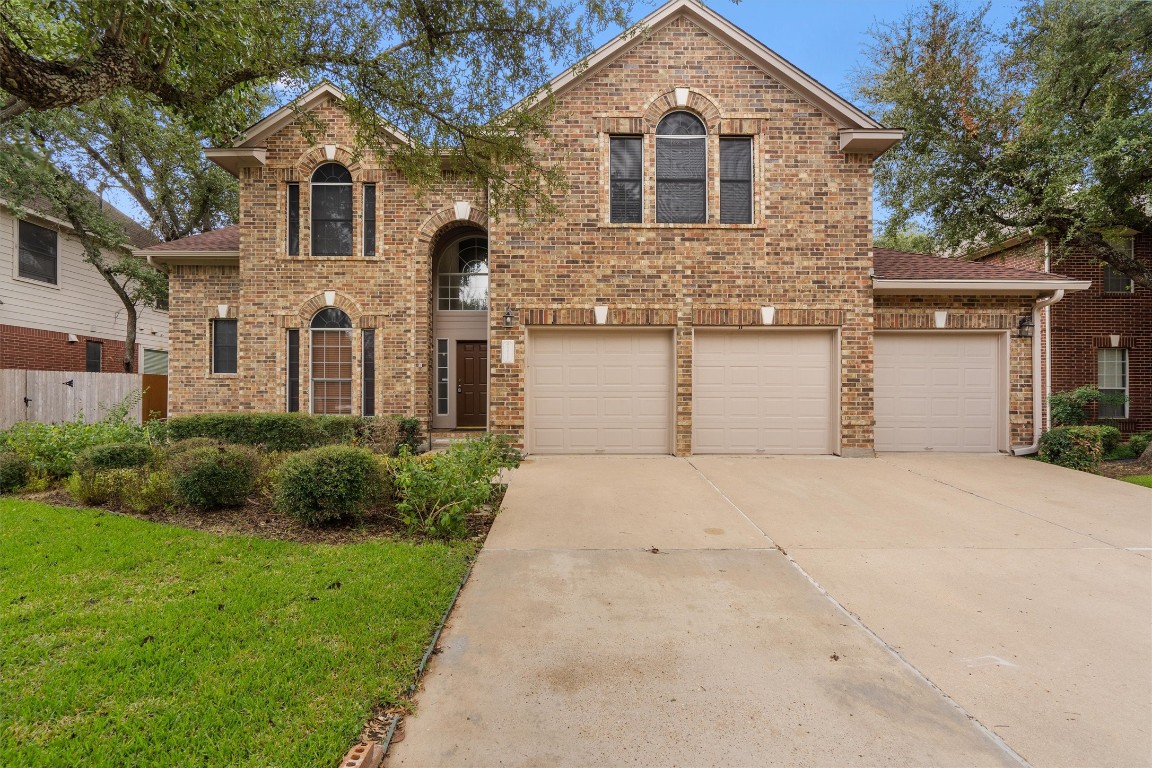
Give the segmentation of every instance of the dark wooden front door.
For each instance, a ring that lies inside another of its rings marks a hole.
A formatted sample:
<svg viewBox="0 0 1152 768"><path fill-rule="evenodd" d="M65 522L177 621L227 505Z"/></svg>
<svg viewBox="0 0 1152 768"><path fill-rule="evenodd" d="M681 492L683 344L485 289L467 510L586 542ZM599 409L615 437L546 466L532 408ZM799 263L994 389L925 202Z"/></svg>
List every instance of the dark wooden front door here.
<svg viewBox="0 0 1152 768"><path fill-rule="evenodd" d="M457 343L457 427L486 427L488 356L487 342L461 341Z"/></svg>

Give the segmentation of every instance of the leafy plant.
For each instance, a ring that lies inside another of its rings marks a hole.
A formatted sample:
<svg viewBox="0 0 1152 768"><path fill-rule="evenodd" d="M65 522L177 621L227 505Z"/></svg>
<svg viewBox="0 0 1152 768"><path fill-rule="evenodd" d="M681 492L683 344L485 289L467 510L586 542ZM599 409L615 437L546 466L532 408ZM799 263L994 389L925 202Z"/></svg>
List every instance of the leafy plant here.
<svg viewBox="0 0 1152 768"><path fill-rule="evenodd" d="M131 442L129 443L110 443L91 446L78 453L75 463L76 470L82 474L112 469L144 467L154 459L154 451L149 444L141 442Z"/></svg>
<svg viewBox="0 0 1152 768"><path fill-rule="evenodd" d="M1102 450L1106 453L1112 452L1120 445L1121 439L1121 433L1119 429L1110 425L1095 425L1101 437Z"/></svg>
<svg viewBox="0 0 1152 768"><path fill-rule="evenodd" d="M259 446L271 451L299 451L334 444L362 445L387 455L394 454L404 428L399 418L387 416L369 417L318 415L299 413L219 413L170 418L166 424L170 440L181 441L191 438L209 438L228 443Z"/></svg>
<svg viewBox="0 0 1152 768"><path fill-rule="evenodd" d="M1147 448L1152 441L1152 432L1133 434L1129 440L1128 444L1135 456L1140 456Z"/></svg>
<svg viewBox="0 0 1152 768"><path fill-rule="evenodd" d="M369 450L348 446L327 446L291 455L279 466L273 488L273 500L277 508L309 525L316 525L331 521L360 517L367 505L387 495L387 478L378 458Z"/></svg>
<svg viewBox="0 0 1152 768"><path fill-rule="evenodd" d="M169 460L172 488L177 500L191 507L204 510L242 505L255 488L261 465L259 454L251 446L228 446L195 448L181 453Z"/></svg>
<svg viewBox="0 0 1152 768"><path fill-rule="evenodd" d="M0 452L0 493L6 493L19 489L25 485L31 471L31 463L27 458L9 451Z"/></svg>
<svg viewBox="0 0 1152 768"><path fill-rule="evenodd" d="M1094 472L1098 469L1103 453L1103 441L1102 426L1060 426L1052 429L1041 436L1039 443L1039 458L1043 461L1076 470Z"/></svg>
<svg viewBox="0 0 1152 768"><path fill-rule="evenodd" d="M422 432L419 419L412 417L396 417L396 421L399 429L399 438L398 443L393 454L398 456L400 451L403 447L407 447L412 453L416 453L420 451L422 442Z"/></svg>
<svg viewBox="0 0 1152 768"><path fill-rule="evenodd" d="M1088 421L1090 413L1090 406L1100 400L1102 394L1097 388L1089 386L1083 386L1072 390L1063 392L1053 393L1049 398L1049 405L1052 423L1058 426L1066 426L1083 425Z"/></svg>

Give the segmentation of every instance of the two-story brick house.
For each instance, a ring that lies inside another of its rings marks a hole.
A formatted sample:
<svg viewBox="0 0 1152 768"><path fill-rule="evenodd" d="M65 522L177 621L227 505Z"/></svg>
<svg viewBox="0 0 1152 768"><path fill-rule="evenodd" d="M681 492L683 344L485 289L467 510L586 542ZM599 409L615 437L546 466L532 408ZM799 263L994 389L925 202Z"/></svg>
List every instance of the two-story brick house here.
<svg viewBox="0 0 1152 768"><path fill-rule="evenodd" d="M872 160L901 138L708 9L688 0L673 0L645 19L646 34L609 43L582 69L556 78L549 150L563 158L569 187L556 220L521 222L510 210L490 217L485 193L446 173L441 186L416 197L385 157L352 153L353 134L336 88L324 84L252 127L233 147L210 150L207 155L241 179L241 219L238 226L145 251L171 272L172 413L249 410L416 414L433 429L485 428L514 435L533 453L827 453L870 456L874 450L1003 450L1035 442L1034 340L1019 332L1041 299L1087 285L1042 272L871 251ZM296 124L297 110L309 111L327 132L319 138Z"/></svg>
<svg viewBox="0 0 1152 768"><path fill-rule="evenodd" d="M1123 395L1128 402L1099 405L1095 416L1102 423L1113 424L1127 434L1152 430L1152 293L1080 249L1073 248L1056 255L1046 239L1021 236L977 252L971 257L985 263L1006 265L1026 269L1057 272L1082 281L1091 281L1091 289L1069 296L1046 310L1038 319L1038 332L1043 340L1043 389L1045 396L1087 385L1095 386L1105 393ZM1112 237L1115 246L1128 250L1145 264L1152 264L1152 235L1130 232Z"/></svg>

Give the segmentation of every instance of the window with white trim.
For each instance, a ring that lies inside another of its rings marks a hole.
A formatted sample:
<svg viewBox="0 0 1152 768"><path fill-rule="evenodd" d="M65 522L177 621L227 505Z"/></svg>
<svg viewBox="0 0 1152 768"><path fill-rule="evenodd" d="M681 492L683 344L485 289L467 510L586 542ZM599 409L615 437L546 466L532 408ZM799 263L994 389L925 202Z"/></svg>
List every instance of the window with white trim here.
<svg viewBox="0 0 1152 768"><path fill-rule="evenodd" d="M1097 413L1098 419L1128 419L1128 348L1102 348L1097 350L1097 387L1103 396L1111 401L1103 399L1098 404Z"/></svg>
<svg viewBox="0 0 1152 768"><path fill-rule="evenodd" d="M1112 265L1105 263L1103 267L1103 278L1102 283L1103 291L1107 293L1133 293L1135 286L1131 277L1116 269ZM1134 238L1130 236L1109 236L1104 239L1115 249L1125 253L1130 257L1134 254Z"/></svg>
<svg viewBox="0 0 1152 768"><path fill-rule="evenodd" d="M437 309L442 311L469 310L488 310L489 273L488 258L488 242L485 237L470 235L449 244L439 258L437 273Z"/></svg>
<svg viewBox="0 0 1152 768"><path fill-rule="evenodd" d="M640 223L643 219L643 139L639 136L610 136L610 222L615 223Z"/></svg>
<svg viewBox="0 0 1152 768"><path fill-rule="evenodd" d="M55 285L58 281L58 253L57 232L20 219L19 223L18 270L19 277L43 282Z"/></svg>

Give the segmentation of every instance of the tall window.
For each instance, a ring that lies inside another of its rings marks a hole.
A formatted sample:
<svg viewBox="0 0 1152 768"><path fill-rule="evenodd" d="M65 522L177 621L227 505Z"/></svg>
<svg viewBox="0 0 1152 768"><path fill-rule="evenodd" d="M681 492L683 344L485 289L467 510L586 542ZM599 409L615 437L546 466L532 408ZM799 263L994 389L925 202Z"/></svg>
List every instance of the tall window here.
<svg viewBox="0 0 1152 768"><path fill-rule="evenodd" d="M362 334L362 416L375 416L375 329L363 329Z"/></svg>
<svg viewBox="0 0 1152 768"><path fill-rule="evenodd" d="M211 371L215 374L237 374L237 319L213 319L211 323L211 348L212 352Z"/></svg>
<svg viewBox="0 0 1152 768"><path fill-rule="evenodd" d="M1098 352L1098 362L1097 387L1106 398L1110 398L1112 402L1099 402L1097 413L1099 419L1124 419L1128 417L1128 350L1124 348L1100 348Z"/></svg>
<svg viewBox="0 0 1152 768"><path fill-rule="evenodd" d="M97 373L102 371L102 343L95 341L86 341L86 372L95 372Z"/></svg>
<svg viewBox="0 0 1152 768"><path fill-rule="evenodd" d="M299 398L300 392L300 383L299 330L291 329L287 331L287 412L298 412L300 408Z"/></svg>
<svg viewBox="0 0 1152 768"><path fill-rule="evenodd" d="M1109 293L1130 293L1134 291L1134 282L1129 276L1115 269L1109 264L1105 264L1103 274L1103 291ZM1134 238L1130 236L1108 236L1104 239L1114 248L1125 253L1130 257L1134 254Z"/></svg>
<svg viewBox="0 0 1152 768"><path fill-rule="evenodd" d="M365 184L363 188L363 256L370 257L375 256L376 246L376 184Z"/></svg>
<svg viewBox="0 0 1152 768"><path fill-rule="evenodd" d="M614 223L637 223L642 221L643 139L637 136L611 136L610 141L610 175L611 179L610 202L610 221Z"/></svg>
<svg viewBox="0 0 1152 768"><path fill-rule="evenodd" d="M720 139L720 223L752 223L752 139L747 137L726 137Z"/></svg>
<svg viewBox="0 0 1152 768"><path fill-rule="evenodd" d="M353 208L352 179L350 172L344 167L336 163L327 163L322 165L313 173L311 183L311 223L312 255L331 255L352 256L353 229L352 212Z"/></svg>
<svg viewBox="0 0 1152 768"><path fill-rule="evenodd" d="M19 257L18 276L53 284L57 284L57 232L22 220L19 223Z"/></svg>
<svg viewBox="0 0 1152 768"><path fill-rule="evenodd" d="M350 318L341 310L329 307L316 314L311 323L311 386L312 412L319 414L352 414L352 328Z"/></svg>
<svg viewBox="0 0 1152 768"><path fill-rule="evenodd" d="M488 306L488 283L489 279L487 238L481 237L466 237L449 245L441 255L438 265L437 309L442 310L486 310Z"/></svg>
<svg viewBox="0 0 1152 768"><path fill-rule="evenodd" d="M706 221L707 210L706 199L707 190L706 169L706 133L704 124L699 118L689 112L673 112L661 119L656 132L656 221L674 223L702 223Z"/></svg>
<svg viewBox="0 0 1152 768"><path fill-rule="evenodd" d="M299 255L300 235L300 208L299 183L290 183L287 188L287 198L288 212L287 225L288 229L287 244L288 255Z"/></svg>

